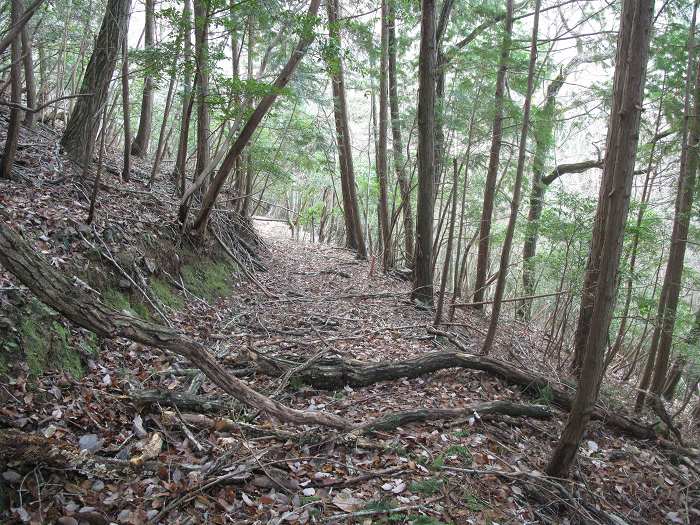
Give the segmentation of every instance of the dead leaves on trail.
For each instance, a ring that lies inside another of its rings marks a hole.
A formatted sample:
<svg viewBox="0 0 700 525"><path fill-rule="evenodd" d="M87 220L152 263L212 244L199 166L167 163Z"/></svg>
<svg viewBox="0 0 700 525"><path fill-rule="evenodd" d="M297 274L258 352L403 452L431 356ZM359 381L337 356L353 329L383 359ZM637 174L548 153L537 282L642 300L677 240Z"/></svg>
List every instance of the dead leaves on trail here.
<svg viewBox="0 0 700 525"><path fill-rule="evenodd" d="M619 519L618 523L696 522L700 488L697 472L646 444L613 434L592 422L578 465L581 476L559 487L540 474L566 415L547 421L481 416L475 413L457 421L416 424L366 436L339 436L318 429L287 426L233 404L209 381L199 381L190 364L166 354L124 342L98 343L99 353L82 353L85 375L80 380L63 371L33 377L21 366L0 382L0 425L66 442L111 464L113 476L28 466L3 457L0 474L9 506L0 521L46 523L269 523L273 524L338 523L384 524L579 523ZM174 325L206 344L221 362L232 368L251 350L306 360L319 353L374 362L403 359L443 348L448 342L425 332L431 316L410 306L407 283L373 272L344 249L288 240L285 225L261 222L257 225L270 244L268 271L255 274L263 286L280 298L272 300L241 278L235 278L232 296L209 303L184 293L182 309L169 312ZM528 401L518 389L482 373L465 370L445 370L431 375L326 393L291 379L276 398L294 408L329 411L356 422L411 408L461 407L490 400ZM85 200L74 183L51 185L52 171L37 174L35 184L3 182L0 201L3 211L60 269L91 264L73 221L85 212ZM111 188L101 201L94 232L111 247L128 249L131 243L146 236L161 240L176 206L165 181L148 196L138 173L124 186L108 171L104 179ZM524 365L542 361L535 337L519 327L503 328L501 357ZM459 335L467 348L478 349L485 320L475 316L458 320L471 326ZM244 371L255 388L269 394L277 391L281 380ZM177 403L177 394L185 393L210 403L200 410ZM156 391L165 394L160 402L137 402L135 392ZM70 345L79 346L89 335L71 327ZM0 288L15 286L9 275L0 272Z"/></svg>

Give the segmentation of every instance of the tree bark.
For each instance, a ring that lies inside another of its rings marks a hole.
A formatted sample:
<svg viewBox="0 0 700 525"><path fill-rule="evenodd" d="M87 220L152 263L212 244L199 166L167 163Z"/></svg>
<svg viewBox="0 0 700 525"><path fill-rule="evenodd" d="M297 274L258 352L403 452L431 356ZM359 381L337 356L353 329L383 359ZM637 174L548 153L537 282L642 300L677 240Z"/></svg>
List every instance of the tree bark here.
<svg viewBox="0 0 700 525"><path fill-rule="evenodd" d="M695 191L698 165L698 147L700 139L700 60L694 57L688 58L696 62L694 97L695 101L692 113L686 111L686 129L688 125L687 121L691 119L689 136L684 141L684 154L681 159L675 215L668 260L661 295L665 298L663 312L657 320L652 341L658 340L658 347L650 391L657 400L664 388L671 352L677 309L679 303L685 254ZM695 1L695 11L699 1ZM694 46L692 38L689 46Z"/></svg>
<svg viewBox="0 0 700 525"><path fill-rule="evenodd" d="M128 38L124 38L122 45L122 73L121 77L122 97L123 121L124 144L123 155L123 164L121 177L124 182L130 181L131 161L131 145L130 108L129 81L128 42Z"/></svg>
<svg viewBox="0 0 700 525"><path fill-rule="evenodd" d="M418 122L418 192L416 222L416 240L414 262L414 283L411 298L425 305L433 305L433 283L432 260L435 166L434 130L435 126L435 90L434 73L436 57L435 0L422 0L421 30L419 60L419 76L417 116Z"/></svg>
<svg viewBox="0 0 700 525"><path fill-rule="evenodd" d="M411 190L405 168L406 164L403 154L403 148L400 117L396 67L397 57L395 0L388 0L388 57L389 95L392 138L392 147L394 166L401 196L401 209L403 220L404 236L405 263L407 268L413 268L414 242L414 228L411 199Z"/></svg>
<svg viewBox="0 0 700 525"><path fill-rule="evenodd" d="M91 161L102 107L107 99L109 87L117 60L121 50L121 43L127 31L130 0L109 0L93 52L86 68L80 92L82 96L78 98L61 139L61 145L67 154L75 161L86 164Z"/></svg>
<svg viewBox="0 0 700 525"><path fill-rule="evenodd" d="M551 391L553 403L568 411L572 405L572 398L569 392L561 386L552 383L549 378L528 370L491 357L470 354L462 351L444 350L423 354L418 357L399 361L387 361L372 363L336 357L324 357L292 374L291 377L316 389L331 390L339 390L346 386L357 388L369 386L384 381L390 381L404 378L411 379L444 370L454 368L482 371L521 387L528 393L537 396L544 390ZM611 412L601 405L597 405L592 411L593 419L604 421L608 425L640 439L654 439L656 435L652 427L637 422L617 412ZM250 363L240 363L245 366L252 364L262 373L275 377L281 377L301 363L280 359L256 353L250 356ZM435 330L432 333L453 339L449 333Z"/></svg>
<svg viewBox="0 0 700 525"><path fill-rule="evenodd" d="M484 298L488 271L491 227L499 165L500 151L502 143L502 127L505 83L511 44L513 21L513 0L507 0L504 34L496 80L494 100L494 118L492 130L492 138L489 159L489 163L486 177L480 226L476 273L473 299L475 303L483 302Z"/></svg>
<svg viewBox="0 0 700 525"><path fill-rule="evenodd" d="M523 120L519 144L519 149L510 215L502 248L494 299L489 326L482 348L482 354L488 354L495 339L510 261L510 254L520 205L522 181L525 167L527 139L532 96L534 85L535 70L537 58L537 38L541 0L535 0L533 27L528 70L527 87L523 109Z"/></svg>
<svg viewBox="0 0 700 525"><path fill-rule="evenodd" d="M150 139L152 123L153 104L154 94L154 84L152 75L146 74L144 80L144 84L141 107L138 131L131 145L131 154L137 157L144 157L147 155ZM145 18L144 41L144 50L147 52L153 48L155 37L154 0L145 0Z"/></svg>
<svg viewBox="0 0 700 525"><path fill-rule="evenodd" d="M0 178L10 179L17 149L21 116L21 111L18 107L14 106L10 110L10 116L8 124L2 159L0 163ZM10 77L11 101L15 104L21 104L21 39L18 32L10 45L11 49L10 60L11 60ZM11 9L11 25L14 27L20 23L21 17L20 13L22 8L20 0L12 0Z"/></svg>
<svg viewBox="0 0 700 525"><path fill-rule="evenodd" d="M377 172L379 187L379 193L378 212L382 243L382 256L383 268L386 273L393 267L393 256L391 236L391 230L388 206L388 176L387 153L388 127L388 28L390 23L388 12L388 0L381 0L381 33L380 56L379 97L379 129L377 149Z"/></svg>
<svg viewBox="0 0 700 525"><path fill-rule="evenodd" d="M453 180L451 206L450 223L448 233L448 238L447 245L442 273L437 305L433 325L437 327L440 323L442 319L444 301L449 272L452 259L452 252L454 241L454 234L457 209L457 200L459 171L456 158L453 161Z"/></svg>
<svg viewBox="0 0 700 525"><path fill-rule="evenodd" d="M21 33L22 55L26 93L26 103L29 108L35 109L37 105L36 96L36 85L34 73L34 65L32 47L32 43L25 25L22 29ZM24 117L24 125L29 128L33 128L36 112L34 111L26 111Z"/></svg>
<svg viewBox="0 0 700 525"><path fill-rule="evenodd" d="M173 177L176 181L180 197L185 193L187 149L188 142L191 111L192 63L192 44L191 39L192 17L191 0L184 0L184 4L182 18L182 22L184 34L183 69L184 70L182 104L180 130Z"/></svg>
<svg viewBox="0 0 700 525"><path fill-rule="evenodd" d="M366 258L367 250L363 233L355 185L351 139L348 122L342 55L341 33L338 20L339 0L329 0L326 2L329 24L329 37L334 43L334 49L332 55L327 59L332 86L339 166L340 170L341 190L346 233L346 247L356 251L360 257Z"/></svg>
<svg viewBox="0 0 700 525"><path fill-rule="evenodd" d="M546 469L549 475L564 477L568 475L598 396L604 363L604 355L615 298L615 285L631 191L643 98L650 38L653 22L654 0L624 0L619 33L612 106L607 141L607 151L591 251L597 286L588 293L595 293L586 338L586 343L576 393L566 425Z"/></svg>
<svg viewBox="0 0 700 525"><path fill-rule="evenodd" d="M193 0L194 10L195 56L195 60L197 67L197 73L195 77L195 86L197 113L196 146L197 157L195 169L195 177L199 175L209 163L209 152L210 118L208 105L209 87L209 21L208 4L206 0Z"/></svg>

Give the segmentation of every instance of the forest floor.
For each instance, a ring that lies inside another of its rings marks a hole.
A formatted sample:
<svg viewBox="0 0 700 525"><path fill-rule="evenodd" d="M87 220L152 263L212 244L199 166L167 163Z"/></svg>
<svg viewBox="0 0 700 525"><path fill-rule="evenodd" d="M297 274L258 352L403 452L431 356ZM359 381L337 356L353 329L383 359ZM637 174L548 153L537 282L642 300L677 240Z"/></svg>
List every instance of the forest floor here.
<svg viewBox="0 0 700 525"><path fill-rule="evenodd" d="M451 523L700 523L700 469L654 441L629 438L599 421L591 422L571 481L555 480L541 474L567 416L552 405L553 418L540 420L473 413L465 417L412 424L345 439L328 430L283 424L232 401L179 357L123 340L100 342L99 355L81 355L86 367L80 379L62 370L32 375L25 365L17 365L0 379L0 428L17 428L113 462L130 460L131 471L70 469L0 457L1 522L63 523L401 523L428 524ZM181 290L166 317L172 325L207 345L222 363L257 389L294 408L329 411L357 423L397 410L455 408L496 400L548 404L551 400L545 389L534 399L519 388L479 370L449 369L416 378L380 382L364 387L319 390L294 379L269 377L250 367L256 355L296 358L302 363L335 356L369 362L397 361L453 348L448 340L428 332L433 314L415 308L409 300L410 284L383 274L375 261L360 261L344 248L290 240L286 225L257 219L255 225L268 246L259 254L268 271L255 273L256 285L239 273L227 275L228 292L206 301L191 290ZM0 212L60 268L86 251L85 238L65 236L65 226L85 213L84 190L64 182L66 169L45 169L57 158L50 148L20 149L20 168L48 150L34 167L34 177L0 185ZM148 191L140 178L121 186L115 173L105 173L106 185L94 228L77 233L115 247L112 231L123 229L122 242L127 242L160 223L171 222L175 205L166 182ZM493 355L521 368L534 369L556 381L562 374L543 357L544 337L521 324L503 325ZM478 352L487 321L480 313L458 312L453 329L466 351ZM608 403L629 403L628 393L607 381ZM12 277L0 270L0 292L17 289ZM71 327L70 342L85 336Z"/></svg>

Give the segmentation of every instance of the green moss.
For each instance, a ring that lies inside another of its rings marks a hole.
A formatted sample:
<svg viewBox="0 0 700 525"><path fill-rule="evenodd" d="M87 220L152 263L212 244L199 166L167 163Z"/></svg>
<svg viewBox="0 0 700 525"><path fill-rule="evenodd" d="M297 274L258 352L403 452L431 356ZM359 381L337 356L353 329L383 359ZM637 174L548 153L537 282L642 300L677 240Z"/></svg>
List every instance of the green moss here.
<svg viewBox="0 0 700 525"><path fill-rule="evenodd" d="M31 376L38 376L43 372L46 366L49 346L49 341L41 335L41 331L37 325L37 318L31 315L29 315L20 322L20 335L25 356L29 370Z"/></svg>
<svg viewBox="0 0 700 525"><path fill-rule="evenodd" d="M174 292L173 288L164 281L160 279L152 279L150 283L150 288L157 298L165 305L176 310L180 310L184 305L184 301Z"/></svg>
<svg viewBox="0 0 700 525"><path fill-rule="evenodd" d="M118 311L122 312L126 311L128 313L139 317L145 320L151 320L151 314L146 304L140 301L134 300L125 294L113 288L109 288L102 292L102 300L104 304Z"/></svg>
<svg viewBox="0 0 700 525"><path fill-rule="evenodd" d="M139 317L145 320L150 320L151 316L150 312L147 306L144 303L136 302L131 306L131 310Z"/></svg>
<svg viewBox="0 0 700 525"><path fill-rule="evenodd" d="M48 368L67 371L75 378L81 378L84 372L79 353L71 347L69 340L69 332L64 326L55 321L50 321L44 317L33 315L27 315L20 324L20 335L26 361L31 376L35 377L40 375ZM46 330L46 324L51 327Z"/></svg>
<svg viewBox="0 0 700 525"><path fill-rule="evenodd" d="M223 262L216 262L200 260L199 261L184 265L181 270L182 277L188 290L198 297L211 301L227 295L231 293L230 277L234 272L234 268L230 265Z"/></svg>
<svg viewBox="0 0 700 525"><path fill-rule="evenodd" d="M131 306L128 297L124 294L112 288L108 288L102 292L102 300L104 304L118 311L131 310Z"/></svg>
<svg viewBox="0 0 700 525"><path fill-rule="evenodd" d="M84 339L80 341L80 345L83 350L90 355L94 356L98 356L99 352L99 343L96 333L90 332Z"/></svg>
<svg viewBox="0 0 700 525"><path fill-rule="evenodd" d="M67 329L56 321L52 322L52 339L51 352L59 368L70 373L71 376L77 379L82 378L84 372L79 353L72 349L69 343L69 333Z"/></svg>

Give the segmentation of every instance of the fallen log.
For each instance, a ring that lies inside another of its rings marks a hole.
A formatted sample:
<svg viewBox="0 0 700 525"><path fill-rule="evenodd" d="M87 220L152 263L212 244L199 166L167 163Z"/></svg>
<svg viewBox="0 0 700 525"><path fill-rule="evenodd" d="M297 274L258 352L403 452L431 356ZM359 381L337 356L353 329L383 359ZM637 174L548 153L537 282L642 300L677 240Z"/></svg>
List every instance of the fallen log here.
<svg viewBox="0 0 700 525"><path fill-rule="evenodd" d="M215 411L224 412L231 412L241 406L228 400L220 401L185 392L176 392L157 390L131 390L129 393L129 398L139 405L152 405L159 404L176 407L180 409L204 412L211 412Z"/></svg>
<svg viewBox="0 0 700 525"><path fill-rule="evenodd" d="M356 428L353 433L366 433L378 430L390 430L413 423L451 419L471 416L476 413L480 416L491 415L504 415L514 417L529 417L539 419L546 419L551 418L552 414L548 407L541 405L530 405L514 403L506 401L493 401L489 402L478 403L461 408L435 408L419 409L395 412L371 421Z"/></svg>
<svg viewBox="0 0 700 525"><path fill-rule="evenodd" d="M458 351L442 351L429 353L413 358L400 361L371 363L337 357L325 357L291 376L315 388L329 390L339 390L346 386L357 387L365 387L379 382L407 378L413 378L451 368L458 368L483 371L516 385L523 387L526 392L539 396L546 388L552 395L552 400L555 405L567 410L571 407L572 397L562 386L553 383L546 377L526 369L514 366L495 358ZM637 438L644 439L656 439L655 430L619 413L614 413L599 404L594 410L592 417ZM283 375L299 363L275 358L258 353L249 352L250 360L262 373L277 377ZM453 339L453 343L459 344Z"/></svg>
<svg viewBox="0 0 700 525"><path fill-rule="evenodd" d="M344 419L332 413L299 410L288 407L261 394L226 371L203 345L173 329L118 312L108 307L98 300L76 280L71 281L55 269L9 226L3 216L0 220L0 263L41 300L58 311L73 322L94 332L99 336L112 339L122 337L146 345L171 351L186 358L201 370L214 383L224 391L244 404L274 416L283 422L317 425L340 429L348 429L351 425Z"/></svg>

